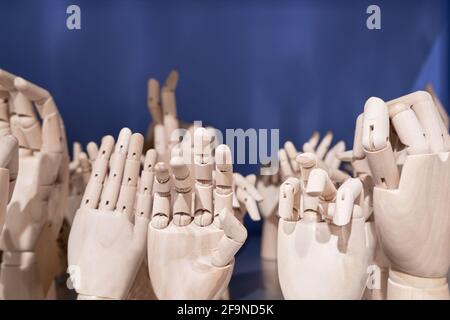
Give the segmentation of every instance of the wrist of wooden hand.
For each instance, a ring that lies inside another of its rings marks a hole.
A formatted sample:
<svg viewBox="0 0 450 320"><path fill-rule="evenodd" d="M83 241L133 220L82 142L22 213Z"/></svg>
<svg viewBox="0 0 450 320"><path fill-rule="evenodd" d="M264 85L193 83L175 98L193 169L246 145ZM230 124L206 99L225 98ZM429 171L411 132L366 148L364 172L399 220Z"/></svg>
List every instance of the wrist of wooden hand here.
<svg viewBox="0 0 450 320"><path fill-rule="evenodd" d="M423 299L450 299L449 287L446 278L430 278L418 277L394 270L390 269L389 272L387 300L400 300Z"/></svg>

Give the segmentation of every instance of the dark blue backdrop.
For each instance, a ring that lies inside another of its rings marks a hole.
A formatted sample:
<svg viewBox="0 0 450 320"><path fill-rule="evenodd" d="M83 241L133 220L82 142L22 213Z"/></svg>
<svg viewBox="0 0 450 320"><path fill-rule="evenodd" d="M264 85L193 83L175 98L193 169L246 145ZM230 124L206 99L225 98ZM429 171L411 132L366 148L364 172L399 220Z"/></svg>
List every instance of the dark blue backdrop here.
<svg viewBox="0 0 450 320"><path fill-rule="evenodd" d="M180 117L185 120L201 119L219 128L280 128L281 141L289 138L300 144L316 129L322 131L331 130L340 138L351 141L354 120L368 96L375 95L388 99L421 87L431 80L447 106L447 1L375 1L382 9L382 30L371 31L366 28L366 9L373 1L193 1L151 1L135 0L85 1L44 0L34 1L0 1L0 67L25 77L49 89L56 99L66 122L69 139L85 143L108 133L116 133L123 125L144 133L150 119L146 107L146 81L150 75L162 79L175 66L180 72L181 77L177 93ZM66 6L78 3L82 12L82 31L69 31L66 27Z"/></svg>
<svg viewBox="0 0 450 320"><path fill-rule="evenodd" d="M281 141L291 139L300 146L316 128L323 133L331 129L338 138L351 142L355 118L367 98L374 95L387 99L421 88L430 80L447 106L447 1L438 1L267 1L216 1L75 0L5 1L0 2L0 67L27 78L49 89L53 94L64 117L70 142L76 140L84 143L110 133L116 134L122 126L144 133L150 120L146 105L146 82L151 75L162 80L173 67L178 68L181 76L177 93L180 118L187 121L202 120L219 128L280 128ZM82 14L82 30L72 32L66 28L66 9L69 4L79 4ZM366 29L366 7L373 3L380 5L382 29L373 31ZM237 169L248 172L256 168L245 166Z"/></svg>

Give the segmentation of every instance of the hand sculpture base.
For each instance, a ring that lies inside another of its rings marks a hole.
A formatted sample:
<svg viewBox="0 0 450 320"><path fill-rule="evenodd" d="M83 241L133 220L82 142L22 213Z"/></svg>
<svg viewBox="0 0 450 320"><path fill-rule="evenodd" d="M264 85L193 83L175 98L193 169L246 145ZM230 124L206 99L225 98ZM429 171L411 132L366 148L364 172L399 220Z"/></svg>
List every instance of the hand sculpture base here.
<svg viewBox="0 0 450 320"><path fill-rule="evenodd" d="M422 278L416 277L396 271L391 270L389 271L388 290L388 300L449 300L450 296L449 287L446 278Z"/></svg>
<svg viewBox="0 0 450 320"><path fill-rule="evenodd" d="M223 295L231 277L235 261L224 267L217 267L212 265L211 257L224 233L222 230L213 225L201 227L192 222L185 227L175 226L172 221L169 226L163 229L157 229L150 225L148 231L148 239L149 273L153 288L158 299L220 299Z"/></svg>

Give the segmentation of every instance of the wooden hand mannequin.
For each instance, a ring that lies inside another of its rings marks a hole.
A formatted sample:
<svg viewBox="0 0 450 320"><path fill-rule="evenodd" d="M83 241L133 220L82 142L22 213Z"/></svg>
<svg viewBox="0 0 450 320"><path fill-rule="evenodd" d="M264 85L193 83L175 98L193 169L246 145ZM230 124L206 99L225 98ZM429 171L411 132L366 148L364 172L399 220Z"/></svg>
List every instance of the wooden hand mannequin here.
<svg viewBox="0 0 450 320"><path fill-rule="evenodd" d="M279 187L280 183L291 177L300 177L300 165L295 161L299 153L291 141L287 141L282 149L278 151L279 161L279 173L269 176L262 176L257 183L257 188L264 199L259 203L259 207L264 219L261 248L261 258L269 260L277 260L277 254L278 216L277 218ZM333 136L331 132L326 134L319 144L320 135L316 131L303 146L304 152L310 152L316 155L315 158L321 167L327 170L331 174L333 181L341 181L347 179L349 176L338 168L341 162L336 155L345 150L345 143L340 141L330 149Z"/></svg>
<svg viewBox="0 0 450 320"><path fill-rule="evenodd" d="M80 143L76 142L73 145L73 151L72 160L69 165L70 174L69 179L69 192L66 211L65 212L65 218L70 226L72 223L76 212L80 206L83 194L90 177L92 169L92 163L94 162L98 152L98 147L94 142L90 142L87 146L87 154L82 151L82 147Z"/></svg>
<svg viewBox="0 0 450 320"><path fill-rule="evenodd" d="M198 128L195 132L195 176L191 177L189 166L184 163L181 157L172 158L170 164L174 175L169 174L169 168L163 163L158 163L155 170L155 178L152 217L148 233L148 251L149 273L154 291L159 299L217 299L221 297L230 280L234 264L234 256L246 240L247 234L245 227L233 216L233 179L231 153L226 145L219 145L215 151L215 174L213 179L213 159L211 155L211 137L206 129Z"/></svg>
<svg viewBox="0 0 450 320"><path fill-rule="evenodd" d="M126 297L144 257L152 195L153 168L156 157L154 150L149 150L146 155L145 165L138 183L143 143L143 136L137 133L133 134L128 128L123 128L120 133L117 142L110 136L104 137L96 159L93 165L92 173L80 207L74 219L69 239L68 256L70 277L79 299L122 299Z"/></svg>
<svg viewBox="0 0 450 320"><path fill-rule="evenodd" d="M280 217L278 233L278 273L283 294L286 299L360 299L364 293L369 276L368 269L372 262L375 248L375 240L373 224L366 221L364 214L360 206L362 186L360 179L347 179L337 190L326 171L317 167L316 155L309 153L298 155L297 160L300 166L301 178L290 177L280 187L279 213Z"/></svg>
<svg viewBox="0 0 450 320"><path fill-rule="evenodd" d="M43 276L49 269L45 266L36 269L37 257L35 253L39 238L48 233L55 244L62 222L65 208L68 189L68 164L67 149L63 123L52 97L47 91L21 78L0 69L0 83L9 93L9 103L11 110L10 120L12 134L17 138L19 145L19 171L16 184L16 188L7 210L6 219L2 234L2 247L4 251L0 279L0 297L7 299L22 299L43 298L55 275ZM42 120L42 126L36 115L33 104Z"/></svg>
<svg viewBox="0 0 450 320"><path fill-rule="evenodd" d="M375 182L374 195L374 209L376 226L382 248L390 262L387 299L449 299L449 291L446 277L450 263L450 182L449 137L448 132L430 95L422 90L385 103L380 98L370 98L365 104L362 134L362 143ZM405 150L408 155L400 162L399 157ZM397 136L390 135L391 131Z"/></svg>

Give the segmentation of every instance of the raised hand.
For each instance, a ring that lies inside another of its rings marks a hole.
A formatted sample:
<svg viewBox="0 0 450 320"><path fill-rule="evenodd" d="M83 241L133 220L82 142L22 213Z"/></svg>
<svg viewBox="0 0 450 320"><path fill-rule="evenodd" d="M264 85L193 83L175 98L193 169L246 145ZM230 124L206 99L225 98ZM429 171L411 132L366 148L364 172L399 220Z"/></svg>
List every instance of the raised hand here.
<svg viewBox="0 0 450 320"><path fill-rule="evenodd" d="M52 241L56 241L63 219L68 189L68 160L64 126L56 106L49 92L21 78L0 69L0 85L8 91L11 132L17 138L19 145L19 172L17 178L16 187L7 210L6 218L2 233L2 247L4 251L2 267L1 288L1 295L5 298L31 298L41 297L49 287L50 283L42 283L42 289L35 288L36 290L15 285L11 282L17 282L30 284L30 282L19 278L27 272L35 268L36 261L35 250L39 237L49 231ZM26 271L19 273L19 268Z"/></svg>
<svg viewBox="0 0 450 320"><path fill-rule="evenodd" d="M214 162L211 152L211 136L205 128L198 128L195 132L195 172L193 177L189 167L180 156L172 158L170 164L173 174L171 174L167 165L161 162L156 165L155 172L154 196L151 222L148 233L148 251L149 273L154 291L159 299L217 299L221 297L229 282L234 264L234 256L245 241L247 236L246 229L233 214L233 177L231 155L229 148L225 145L218 146L215 151L215 174L213 175Z"/></svg>
<svg viewBox="0 0 450 320"><path fill-rule="evenodd" d="M305 153L297 156L297 161L300 167L300 177L292 177L287 179L280 188L279 213L280 218L278 230L278 272L281 286L284 297L288 299L359 299L363 296L369 276L369 267L373 260L375 248L375 240L373 223L367 222L363 211L360 205L362 186L360 179L348 179L337 189L326 171L318 167L318 160L316 155L312 153Z"/></svg>
<svg viewBox="0 0 450 320"><path fill-rule="evenodd" d="M120 133L117 142L110 136L104 137L93 167L92 172L79 209L74 219L70 235L68 248L69 272L73 286L79 295L79 299L124 299L127 295L144 258L152 196L153 169L156 158L154 150L147 151L144 168L139 178L143 140L142 135L137 133L133 134L125 127Z"/></svg>
<svg viewBox="0 0 450 320"><path fill-rule="evenodd" d="M385 103L380 98L371 98L365 103L362 125L362 143L376 187L374 189L374 209L377 231L382 248L391 264L389 272L388 291L388 299L406 299L449 298L449 291L446 277L450 263L450 184L449 135L446 127L430 95L422 90Z"/></svg>

